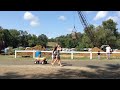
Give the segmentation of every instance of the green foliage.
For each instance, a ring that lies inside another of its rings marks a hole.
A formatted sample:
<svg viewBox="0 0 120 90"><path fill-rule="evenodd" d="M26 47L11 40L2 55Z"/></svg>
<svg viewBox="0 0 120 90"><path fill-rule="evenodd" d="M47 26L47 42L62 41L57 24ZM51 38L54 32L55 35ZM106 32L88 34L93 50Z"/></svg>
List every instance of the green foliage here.
<svg viewBox="0 0 120 90"><path fill-rule="evenodd" d="M43 46L46 47L48 40L47 36L43 34L42 34L38 36L38 41L37 42L38 44Z"/></svg>
<svg viewBox="0 0 120 90"><path fill-rule="evenodd" d="M38 40L37 36L33 34L34 35L30 35L30 33L27 38L28 38L28 46L33 47L37 45L37 40Z"/></svg>
<svg viewBox="0 0 120 90"><path fill-rule="evenodd" d="M67 48L77 48L75 49L80 50L84 48L91 48L95 46L97 47L101 47L101 45L107 45L109 44L112 48L116 48L120 49L120 33L118 31L117 27L117 23L115 22L111 19L102 22L102 25L95 27L94 25L90 25L87 29L84 29L84 33L76 32L76 39L73 39L71 36L71 34L63 35L60 36L55 38L48 39L48 37L46 35L42 34L37 37L36 35L32 34L28 34L28 32L27 31L11 29L2 29L4 28L0 27L0 51L3 47L2 43L4 40L5 44L5 47L9 47L8 46L15 48L20 46L25 47L33 47L37 45L42 45L40 46L46 47L48 43L48 42L52 42L59 43L62 47Z"/></svg>

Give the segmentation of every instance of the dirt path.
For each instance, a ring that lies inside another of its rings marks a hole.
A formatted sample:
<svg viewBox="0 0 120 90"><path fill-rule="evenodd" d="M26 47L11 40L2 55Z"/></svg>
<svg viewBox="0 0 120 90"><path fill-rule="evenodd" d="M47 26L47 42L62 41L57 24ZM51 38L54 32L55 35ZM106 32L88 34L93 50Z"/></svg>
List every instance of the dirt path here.
<svg viewBox="0 0 120 90"><path fill-rule="evenodd" d="M94 70L87 68L83 67L79 68L81 67L77 68L79 67L68 67L70 66L66 67L52 66L46 66L26 65L28 66L24 65L11 65L7 66L5 65L1 65L0 68L0 78L7 79L11 78L12 80L12 78L15 79L25 79L23 78L32 79L58 79L56 78L60 79L75 78L73 79L78 78L80 77L76 75L78 74L80 70L90 71L93 72Z"/></svg>
<svg viewBox="0 0 120 90"><path fill-rule="evenodd" d="M120 78L120 61L95 61L89 60L83 61L73 60L75 61L66 60L62 61L62 62L64 66L63 67L57 66L59 65L52 66L49 64L43 65L39 64L35 64L34 65L33 60L27 61L29 60L20 61L12 60L14 61L9 61L5 60L7 61L0 61L0 79L90 79L103 78L101 79L107 78L111 78L113 79Z"/></svg>

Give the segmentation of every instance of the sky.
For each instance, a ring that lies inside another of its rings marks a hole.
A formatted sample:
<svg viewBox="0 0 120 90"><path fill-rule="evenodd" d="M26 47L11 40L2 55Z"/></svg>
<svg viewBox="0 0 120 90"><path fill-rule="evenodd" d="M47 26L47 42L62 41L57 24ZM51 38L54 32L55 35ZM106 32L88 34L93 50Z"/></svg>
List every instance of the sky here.
<svg viewBox="0 0 120 90"><path fill-rule="evenodd" d="M70 34L75 26L76 27L76 31L79 32L84 33L82 23L80 21L77 11L0 11L0 26L5 29L14 29L26 31L31 34L39 35L44 34L49 38L54 38L59 36L62 35ZM92 24L96 26L101 25L103 21L110 19L113 19L118 24L117 26L119 33L120 31L120 11L84 11L84 16L85 14L87 21L90 23L88 24Z"/></svg>

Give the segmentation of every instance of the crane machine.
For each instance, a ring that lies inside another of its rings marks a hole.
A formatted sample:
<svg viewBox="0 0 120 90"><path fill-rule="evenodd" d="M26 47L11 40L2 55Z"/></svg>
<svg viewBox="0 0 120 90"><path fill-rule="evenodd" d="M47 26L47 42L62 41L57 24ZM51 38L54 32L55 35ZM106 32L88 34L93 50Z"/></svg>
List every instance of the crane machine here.
<svg viewBox="0 0 120 90"><path fill-rule="evenodd" d="M84 28L85 32L88 36L91 41L91 42L93 45L94 47L95 45L95 39L93 31L89 28L90 25L87 20L85 15L84 15L83 11L77 11L79 16L79 18Z"/></svg>
<svg viewBox="0 0 120 90"><path fill-rule="evenodd" d="M91 42L95 47L95 42L94 39L95 41L94 37L95 39L93 32L89 27L90 25L87 20L83 12L84 11L77 11L80 21L82 24L85 31L85 32L88 36L91 41ZM76 39L76 32L72 32L73 39ZM75 28L75 27L74 26L74 28Z"/></svg>

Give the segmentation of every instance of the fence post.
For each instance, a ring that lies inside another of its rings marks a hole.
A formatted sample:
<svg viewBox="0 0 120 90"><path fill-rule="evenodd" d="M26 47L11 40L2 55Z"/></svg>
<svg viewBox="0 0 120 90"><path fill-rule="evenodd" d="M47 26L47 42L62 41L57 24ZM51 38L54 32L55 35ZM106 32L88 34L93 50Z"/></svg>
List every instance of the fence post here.
<svg viewBox="0 0 120 90"><path fill-rule="evenodd" d="M73 59L73 52L71 52L71 59Z"/></svg>
<svg viewBox="0 0 120 90"><path fill-rule="evenodd" d="M33 50L33 58L35 58L35 50Z"/></svg>
<svg viewBox="0 0 120 90"><path fill-rule="evenodd" d="M15 59L16 57L16 49L15 51Z"/></svg>
<svg viewBox="0 0 120 90"><path fill-rule="evenodd" d="M92 51L90 51L90 61L92 58Z"/></svg>

